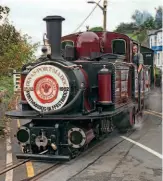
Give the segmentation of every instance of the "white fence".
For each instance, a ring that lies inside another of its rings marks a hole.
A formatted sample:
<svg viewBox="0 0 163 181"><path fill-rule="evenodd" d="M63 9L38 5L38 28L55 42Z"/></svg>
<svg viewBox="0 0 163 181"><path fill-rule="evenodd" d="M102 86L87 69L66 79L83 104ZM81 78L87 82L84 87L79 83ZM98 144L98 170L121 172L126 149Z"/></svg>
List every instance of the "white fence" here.
<svg viewBox="0 0 163 181"><path fill-rule="evenodd" d="M16 72L16 70L14 70L13 73L14 89L14 93L20 92L21 89L20 84L20 73Z"/></svg>

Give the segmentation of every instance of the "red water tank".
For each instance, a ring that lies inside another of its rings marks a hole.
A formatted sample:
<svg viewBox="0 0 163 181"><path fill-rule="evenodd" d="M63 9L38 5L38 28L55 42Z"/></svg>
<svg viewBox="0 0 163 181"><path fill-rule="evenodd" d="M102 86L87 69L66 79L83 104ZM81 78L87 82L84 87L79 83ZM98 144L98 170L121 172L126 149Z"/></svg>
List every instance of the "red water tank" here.
<svg viewBox="0 0 163 181"><path fill-rule="evenodd" d="M105 67L107 66L105 65L103 65L103 67L98 73L98 95L99 97L98 102L103 105L109 105L111 102L112 104L111 91L112 93L111 88L112 90L111 83L111 71Z"/></svg>

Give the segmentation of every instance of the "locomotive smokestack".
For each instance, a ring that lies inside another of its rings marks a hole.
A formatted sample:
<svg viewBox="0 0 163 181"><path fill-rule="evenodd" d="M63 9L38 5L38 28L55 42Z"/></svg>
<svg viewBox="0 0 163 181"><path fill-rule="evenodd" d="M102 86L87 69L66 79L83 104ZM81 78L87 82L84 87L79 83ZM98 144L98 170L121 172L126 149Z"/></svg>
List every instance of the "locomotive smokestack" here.
<svg viewBox="0 0 163 181"><path fill-rule="evenodd" d="M43 19L45 22L46 20L47 33L47 37L49 41L49 43L51 47L51 58L54 59L59 59L63 60L63 57L61 55L61 39L62 25L62 21L65 20L63 17L59 16L48 16Z"/></svg>

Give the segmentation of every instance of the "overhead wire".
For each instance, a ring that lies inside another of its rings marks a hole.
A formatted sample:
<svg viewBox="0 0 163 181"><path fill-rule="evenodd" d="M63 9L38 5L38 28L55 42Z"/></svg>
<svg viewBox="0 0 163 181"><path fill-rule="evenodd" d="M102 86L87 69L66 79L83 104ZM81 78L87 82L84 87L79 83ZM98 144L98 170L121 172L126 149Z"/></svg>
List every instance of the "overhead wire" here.
<svg viewBox="0 0 163 181"><path fill-rule="evenodd" d="M85 19L83 20L79 26L75 29L74 33L81 27L92 14L97 7L98 5L101 1L102 0L99 0L95 6ZM110 1L111 4L114 3L112 4L116 3L120 3L117 1L118 2L112 1ZM132 3L138 3L138 1L135 1L133 0ZM125 1L124 0L124 2L125 2Z"/></svg>
<svg viewBox="0 0 163 181"><path fill-rule="evenodd" d="M92 10L88 15L82 22L75 30L74 33L81 27L92 14L97 7L98 5L101 1L102 0L99 0L95 6Z"/></svg>

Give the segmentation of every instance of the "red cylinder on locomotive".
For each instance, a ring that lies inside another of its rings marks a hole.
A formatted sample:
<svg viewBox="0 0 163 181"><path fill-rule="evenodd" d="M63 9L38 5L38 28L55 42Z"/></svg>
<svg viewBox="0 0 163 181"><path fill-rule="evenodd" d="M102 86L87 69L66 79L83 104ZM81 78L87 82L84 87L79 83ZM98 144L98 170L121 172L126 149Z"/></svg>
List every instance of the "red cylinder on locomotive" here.
<svg viewBox="0 0 163 181"><path fill-rule="evenodd" d="M112 96L111 93L112 92L111 89L112 88L111 85L111 71L108 71L110 70L106 68L106 65L103 65L103 67L98 73L98 88L99 86L98 91L98 103L105 105L107 105L111 103L112 103L111 96Z"/></svg>

